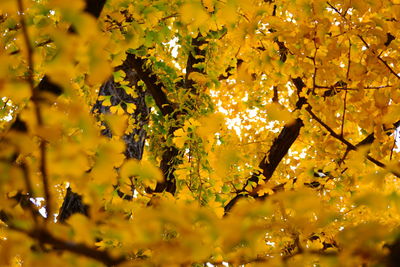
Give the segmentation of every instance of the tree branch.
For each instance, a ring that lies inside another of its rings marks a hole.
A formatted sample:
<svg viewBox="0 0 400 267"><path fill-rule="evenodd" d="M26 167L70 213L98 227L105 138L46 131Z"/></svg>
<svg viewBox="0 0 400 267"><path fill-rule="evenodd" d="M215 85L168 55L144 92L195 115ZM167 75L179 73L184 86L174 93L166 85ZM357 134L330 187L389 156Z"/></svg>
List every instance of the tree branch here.
<svg viewBox="0 0 400 267"><path fill-rule="evenodd" d="M147 88L153 97L157 106L161 112L165 116L170 115L174 112L174 108L172 107L172 103L168 100L166 95L163 90L163 84L158 80L156 75L147 67L145 65L145 60L133 54L128 53L127 55L126 62L129 62L133 67L137 73L139 78L144 82Z"/></svg>
<svg viewBox="0 0 400 267"><path fill-rule="evenodd" d="M378 60L381 61L390 72L391 73L397 78L400 79L400 78L399 74L395 71L394 71L392 67L390 67L388 63L383 59L382 59L380 55L376 55L376 52L374 51L372 51L373 54L377 56ZM370 49L370 47L369 45L361 35L357 35L367 48ZM390 44L391 40L389 43ZM390 39L389 37L388 39Z"/></svg>
<svg viewBox="0 0 400 267"><path fill-rule="evenodd" d="M331 135L333 137L340 141L344 144L351 150L352 150L356 151L357 149L358 148L349 142L344 138L335 132L315 114L312 110L311 106L308 106L306 109L313 119L315 120L328 131ZM387 166L383 163L370 156L366 155L366 158L373 163L378 166L382 168L387 169ZM400 178L400 174L396 171L392 170L387 170L389 171L394 175L399 178Z"/></svg>
<svg viewBox="0 0 400 267"><path fill-rule="evenodd" d="M128 54L127 59L130 62L137 73L139 78L143 81L151 94L161 112L165 116L172 116L173 119L176 119L177 115L184 113L176 110L168 99L163 89L164 87L157 77L149 68L145 66L145 60L133 54ZM164 150L161 158L160 167L164 175L164 181L158 183L154 191L152 191L157 193L165 191L175 195L176 187L174 160L179 155L179 150L174 146L170 146ZM195 82L189 78L190 73L198 70L204 74L204 69L199 69L197 64L204 63L206 50L199 48L208 42L200 34L196 38L192 39L192 45L193 51L191 51L188 57L186 69L185 88L197 96L198 93L195 86ZM175 131L181 127L180 125L169 128L168 135L172 136Z"/></svg>
<svg viewBox="0 0 400 267"><path fill-rule="evenodd" d="M300 130L304 125L301 119L297 118L293 124L285 125L279 135L274 141L269 151L269 155L264 157L259 166L262 170L262 174L265 176L264 181L268 181L272 176L273 173L277 167L280 162L287 153L291 146L297 138L299 136Z"/></svg>
<svg viewBox="0 0 400 267"><path fill-rule="evenodd" d="M105 4L106 0L85 0L86 4L84 11L89 14L96 18L99 18Z"/></svg>
<svg viewBox="0 0 400 267"><path fill-rule="evenodd" d="M298 118L291 124L285 125L279 135L274 141L268 153L268 159L266 155L259 164L259 168L262 169L262 174L265 176L264 181L267 182L272 176L275 170L294 142L298 137L301 129L304 125L302 119ZM240 199L244 197L251 196L255 198L259 198L258 192L261 186L257 185L250 193L245 189L250 182L259 183L259 177L261 173L254 173L245 183L241 190L238 191L236 196L227 203L223 208L226 216L232 208L237 202ZM292 82L295 86L299 98L296 104L296 109L301 109L303 105L307 103L306 97L300 97L300 94L306 86L300 77L292 78ZM284 63L287 59L288 50L283 42L276 39L275 42L278 44L281 55L280 60ZM283 187L283 185L278 185L272 190L280 191ZM265 195L261 197L265 198L269 195Z"/></svg>
<svg viewBox="0 0 400 267"><path fill-rule="evenodd" d="M81 243L76 243L68 241L63 240L54 236L46 230L41 228L34 229L29 231L18 227L10 223L8 228L17 232L23 233L32 238L44 244L48 244L52 245L56 249L58 249L71 252L75 254L84 256L100 262L108 266L114 266L120 264L128 259L124 257L113 257L106 251L101 251L94 248Z"/></svg>
<svg viewBox="0 0 400 267"><path fill-rule="evenodd" d="M27 50L28 72L28 81L31 91L32 95L31 99L34 105L35 114L38 126L40 127L43 126L43 121L41 112L38 100L38 90L34 86L34 70L33 53L33 49L31 45L31 41L29 36L27 26L25 22L25 11L22 0L17 0L18 4L19 16L21 27L23 35L23 39L25 46ZM46 164L46 142L41 137L39 146L40 150L40 160L39 169L41 174L44 191L46 202L46 213L48 214L48 218L51 218L52 210L50 188L47 171Z"/></svg>
<svg viewBox="0 0 400 267"><path fill-rule="evenodd" d="M159 81L157 77L150 69L145 66L145 60L133 54L128 54L127 57L126 62L132 66L137 73L139 78L144 82L146 86L164 117L171 116L176 120L177 113L169 100L163 90L163 84ZM173 195L176 190L176 183L174 173L175 169L173 159L177 156L179 152L177 148L173 146L166 148L162 155L160 167L164 176L164 181L158 183L154 191L158 193L162 192L165 190ZM171 127L169 130L168 135L172 135L178 127Z"/></svg>
<svg viewBox="0 0 400 267"><path fill-rule="evenodd" d="M190 74L193 72L199 72L205 74L205 70L203 65L203 69L199 68L198 64L204 63L206 54L206 50L199 48L203 45L208 43L207 42L205 38L200 35L199 35L195 38L193 38L191 43L192 51L190 51L187 62L186 68L185 83L185 87L191 91L192 93L197 94L195 86L195 82L193 80L189 79Z"/></svg>
<svg viewBox="0 0 400 267"><path fill-rule="evenodd" d="M268 155L263 158L258 167L262 170L263 177L264 176L263 180L267 182L272 176L277 167L292 145L298 137L300 132L300 129L304 126L303 122L299 117L292 123L284 126L278 137L275 139L268 153ZM232 208L237 202L240 198L251 196L255 198L259 198L258 191L262 188L259 184L250 192L247 191L246 188L250 183L258 183L260 178L261 173L254 173L246 182L242 188L242 189L237 192L236 196L227 203L224 207L225 215L227 215ZM300 90L305 86L300 78L294 79L297 89ZM299 99L298 103L295 103L297 107L301 108L304 103L303 99ZM282 190L283 185L278 185L271 190L275 191L273 192ZM266 198L269 195L265 195L260 198Z"/></svg>

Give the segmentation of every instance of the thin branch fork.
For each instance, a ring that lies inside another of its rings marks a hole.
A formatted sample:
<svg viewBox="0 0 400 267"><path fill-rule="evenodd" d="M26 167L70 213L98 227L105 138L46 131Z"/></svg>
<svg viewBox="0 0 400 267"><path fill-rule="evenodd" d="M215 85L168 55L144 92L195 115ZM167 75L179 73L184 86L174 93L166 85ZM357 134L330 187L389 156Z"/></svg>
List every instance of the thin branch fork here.
<svg viewBox="0 0 400 267"><path fill-rule="evenodd" d="M380 55L376 55L376 52L374 51L372 51L373 54L377 56L378 60L381 61L390 72L391 73L397 78L400 79L400 77L398 73L394 71L392 67L383 59L382 59ZM369 50L370 48L370 47L368 43L366 41L361 35L357 35L359 38L364 44Z"/></svg>
<svg viewBox="0 0 400 267"><path fill-rule="evenodd" d="M331 8L337 13L346 21L347 21L346 15L347 11L343 14L334 6L330 3L328 2L326 2L330 7Z"/></svg>
<svg viewBox="0 0 400 267"><path fill-rule="evenodd" d="M309 104L306 108L306 110L311 116L314 120L315 120L328 131L331 135L331 136L340 141L348 147L348 149L355 151L357 150L357 147L349 142L345 138L338 134L330 127L319 118L312 110L311 106ZM368 155L367 154L366 158L373 163L379 167L386 169L387 169L387 166L383 163ZM389 170L392 174L399 178L400 178L400 173L397 173L399 172L393 170Z"/></svg>

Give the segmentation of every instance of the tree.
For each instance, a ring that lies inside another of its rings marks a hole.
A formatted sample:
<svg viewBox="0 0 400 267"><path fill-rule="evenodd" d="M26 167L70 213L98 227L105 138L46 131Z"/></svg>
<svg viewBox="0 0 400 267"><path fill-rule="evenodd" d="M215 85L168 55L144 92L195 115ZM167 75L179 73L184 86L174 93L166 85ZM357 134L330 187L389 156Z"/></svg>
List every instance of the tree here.
<svg viewBox="0 0 400 267"><path fill-rule="evenodd" d="M85 0L76 1L42 0L3 0L0 4L1 59L0 84L1 105L0 170L0 264L8 266L64 265L151 266L259 265L280 266L396 266L399 251L400 195L399 151L396 147L396 130L400 123L399 25L400 4L393 0L372 1L202 0L167 1L163 0Z"/></svg>

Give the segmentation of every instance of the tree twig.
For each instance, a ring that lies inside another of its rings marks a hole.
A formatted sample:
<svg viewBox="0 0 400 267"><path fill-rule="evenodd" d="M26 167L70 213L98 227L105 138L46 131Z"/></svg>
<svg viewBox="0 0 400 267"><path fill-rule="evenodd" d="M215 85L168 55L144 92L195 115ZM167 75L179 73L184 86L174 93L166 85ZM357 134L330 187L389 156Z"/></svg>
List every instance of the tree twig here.
<svg viewBox="0 0 400 267"><path fill-rule="evenodd" d="M29 196L29 198L35 198L35 195L33 190L32 183L30 177L28 168L25 162L22 162L20 165L22 170L26 186L27 192ZM33 219L36 225L37 225L38 221L37 216L37 212L33 209L32 205L29 205L28 207L31 213Z"/></svg>
<svg viewBox="0 0 400 267"><path fill-rule="evenodd" d="M23 0L17 0L18 5L20 22L24 40L25 46L27 50L28 70L28 83L30 87L32 95L32 100L34 104L35 114L37 122L39 127L43 126L43 122L39 104L38 99L38 89L34 85L34 71L33 50L28 32L27 26L25 20L25 13L23 4ZM41 173L44 190L46 201L46 207L47 219L52 219L52 209L50 189L47 172L46 165L46 144L42 137L39 145L40 151L40 163L39 168Z"/></svg>
<svg viewBox="0 0 400 267"><path fill-rule="evenodd" d="M382 59L380 55L376 55L376 52L374 51L372 51L373 54L377 56L378 60L381 61L390 72L391 73L397 78L400 79L400 78L399 74L395 71L393 69L384 59ZM367 48L370 49L370 47L369 45L361 35L357 35Z"/></svg>
<svg viewBox="0 0 400 267"><path fill-rule="evenodd" d="M311 116L314 120L315 120L328 131L331 135L333 137L340 141L344 144L351 150L357 151L357 147L352 144L344 138L338 134L331 128L318 117L312 110L311 106L307 106L306 110ZM386 169L387 169L387 166L383 163L368 155L366 155L366 158L373 163L379 167ZM392 170L387 170L389 171L394 175L399 178L400 178L400 174L396 171Z"/></svg>
<svg viewBox="0 0 400 267"><path fill-rule="evenodd" d="M360 88L355 88L343 86L326 86L316 85L315 88L318 89L330 89L334 88L339 90L352 91L356 91L360 90ZM391 85L387 85L383 86L376 86L364 87L361 89L367 90L378 90L383 88L387 88L394 87Z"/></svg>
<svg viewBox="0 0 400 267"><path fill-rule="evenodd" d="M341 130L341 135L343 138L344 126L345 122L346 106L347 95L348 91L346 90L345 92L344 99L342 119ZM348 58L348 62L346 74L346 81L350 80L349 79L349 76L351 64L351 43L349 39L349 45ZM347 83L345 83L345 88L347 87Z"/></svg>
<svg viewBox="0 0 400 267"><path fill-rule="evenodd" d="M347 21L347 17L346 19L345 14L343 14L334 6L328 2L326 3L337 13L345 20Z"/></svg>
<svg viewBox="0 0 400 267"><path fill-rule="evenodd" d="M394 132L394 138L392 148L391 146L390 160L392 160L393 152L394 148L396 144L397 134L397 128Z"/></svg>

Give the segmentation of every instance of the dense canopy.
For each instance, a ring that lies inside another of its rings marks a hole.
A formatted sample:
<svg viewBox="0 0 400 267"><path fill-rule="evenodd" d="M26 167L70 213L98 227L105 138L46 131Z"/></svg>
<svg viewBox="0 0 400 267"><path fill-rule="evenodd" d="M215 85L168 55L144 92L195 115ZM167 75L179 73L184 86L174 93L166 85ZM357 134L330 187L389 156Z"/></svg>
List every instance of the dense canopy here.
<svg viewBox="0 0 400 267"><path fill-rule="evenodd" d="M397 266L400 253L400 162L396 139L400 122L400 1L395 0L80 0L1 0L0 8L0 266L222 266Z"/></svg>

